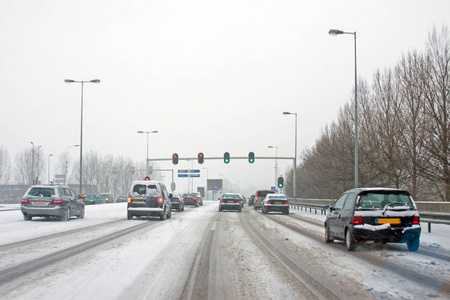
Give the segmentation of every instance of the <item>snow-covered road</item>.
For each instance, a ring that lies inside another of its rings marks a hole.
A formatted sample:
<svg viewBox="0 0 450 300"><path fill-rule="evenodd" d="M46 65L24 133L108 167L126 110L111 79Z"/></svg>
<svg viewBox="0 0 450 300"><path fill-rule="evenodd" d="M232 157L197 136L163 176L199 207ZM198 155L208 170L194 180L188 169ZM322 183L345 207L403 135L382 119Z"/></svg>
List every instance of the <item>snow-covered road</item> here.
<svg viewBox="0 0 450 300"><path fill-rule="evenodd" d="M326 244L323 240L323 216L292 210L290 215L265 215L246 206L242 212L218 212L218 202L205 201L205 205L199 208L187 207L184 212L172 212L172 218L162 222L158 219L126 220L126 203L87 206L85 219L72 218L69 222L51 221L37 218L32 221L24 221L19 210L0 211L0 299L298 299L420 299L435 298L446 299L450 298L450 237L447 225L434 225L432 234L423 230L420 249L417 253L407 251L403 245L374 245L361 247L355 252L348 252L342 243Z"/></svg>

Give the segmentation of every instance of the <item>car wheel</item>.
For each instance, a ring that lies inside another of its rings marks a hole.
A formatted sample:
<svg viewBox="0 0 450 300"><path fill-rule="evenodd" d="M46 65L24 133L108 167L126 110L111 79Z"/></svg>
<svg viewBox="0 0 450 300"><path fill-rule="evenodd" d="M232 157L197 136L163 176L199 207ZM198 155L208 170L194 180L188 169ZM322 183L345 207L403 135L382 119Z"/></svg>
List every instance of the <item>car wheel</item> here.
<svg viewBox="0 0 450 300"><path fill-rule="evenodd" d="M169 214L168 212L167 217L168 219L171 218L171 210L169 210Z"/></svg>
<svg viewBox="0 0 450 300"><path fill-rule="evenodd" d="M160 217L160 220L163 221L166 219L166 215L165 212L163 212Z"/></svg>
<svg viewBox="0 0 450 300"><path fill-rule="evenodd" d="M24 220L29 221L33 220L32 219L32 216L28 215L29 214L25 214L23 215L24 219Z"/></svg>
<svg viewBox="0 0 450 300"><path fill-rule="evenodd" d="M85 213L85 209L84 205L81 209L81 211L79 215L77 215L77 218L82 219L84 218Z"/></svg>
<svg viewBox="0 0 450 300"><path fill-rule="evenodd" d="M133 215L129 212L127 212L127 219L129 220L133 219Z"/></svg>
<svg viewBox="0 0 450 300"><path fill-rule="evenodd" d="M334 241L333 240L335 239L331 238L328 224L326 224L325 229L325 241L326 243L330 243Z"/></svg>
<svg viewBox="0 0 450 300"><path fill-rule="evenodd" d="M354 251L356 248L357 244L352 235L350 231L351 230L347 230L346 232L345 239L346 247L348 251Z"/></svg>
<svg viewBox="0 0 450 300"><path fill-rule="evenodd" d="M69 206L65 212L64 210L63 216L61 218L62 221L68 221L70 220L71 210L70 212L70 208Z"/></svg>
<svg viewBox="0 0 450 300"><path fill-rule="evenodd" d="M241 212L242 211L242 207L239 207L238 212Z"/></svg>
<svg viewBox="0 0 450 300"><path fill-rule="evenodd" d="M196 205L195 203L195 207L199 207L199 206L198 202Z"/></svg>
<svg viewBox="0 0 450 300"><path fill-rule="evenodd" d="M289 215L289 210L288 208L285 212L286 215Z"/></svg>
<svg viewBox="0 0 450 300"><path fill-rule="evenodd" d="M407 247L409 251L417 251L419 247L420 241L420 239L418 238L412 238L414 239L409 239L407 242Z"/></svg>
<svg viewBox="0 0 450 300"><path fill-rule="evenodd" d="M219 212L223 211L222 210L222 209L219 205Z"/></svg>

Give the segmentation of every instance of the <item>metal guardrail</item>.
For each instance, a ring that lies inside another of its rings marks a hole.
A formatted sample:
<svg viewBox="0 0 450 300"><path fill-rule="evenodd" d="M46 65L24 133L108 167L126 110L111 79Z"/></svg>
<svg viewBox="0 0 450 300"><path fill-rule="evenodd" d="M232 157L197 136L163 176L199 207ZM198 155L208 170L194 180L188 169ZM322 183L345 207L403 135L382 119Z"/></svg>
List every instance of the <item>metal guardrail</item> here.
<svg viewBox="0 0 450 300"><path fill-rule="evenodd" d="M450 213L440 212L434 212L420 211L419 209L419 214L421 218L421 223L428 223L428 232L431 233L431 223L439 224L443 224L450 225ZM329 204L315 204L307 203L293 202L289 202L290 206L294 209L309 211L310 213L314 212L316 214L320 213L322 215L326 214L326 210L324 207Z"/></svg>

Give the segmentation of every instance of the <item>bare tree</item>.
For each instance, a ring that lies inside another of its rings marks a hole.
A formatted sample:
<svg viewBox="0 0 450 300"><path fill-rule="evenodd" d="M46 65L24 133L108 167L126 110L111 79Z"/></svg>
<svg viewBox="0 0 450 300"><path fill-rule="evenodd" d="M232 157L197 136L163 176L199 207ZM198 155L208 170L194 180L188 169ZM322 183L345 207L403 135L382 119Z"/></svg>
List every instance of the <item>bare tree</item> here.
<svg viewBox="0 0 450 300"><path fill-rule="evenodd" d="M442 189L443 200L450 201L450 104L450 39L448 28L444 27L441 32L437 32L436 28L433 29L428 41L424 67L420 70L421 80L420 88L426 103L425 112L427 115L427 125L426 127L427 137L424 142L424 146L427 152L427 164L421 167L422 174L427 178L434 181L438 181L442 183Z"/></svg>
<svg viewBox="0 0 450 300"><path fill-rule="evenodd" d="M5 184L8 183L10 176L10 161L8 151L2 146L0 146L0 182Z"/></svg>

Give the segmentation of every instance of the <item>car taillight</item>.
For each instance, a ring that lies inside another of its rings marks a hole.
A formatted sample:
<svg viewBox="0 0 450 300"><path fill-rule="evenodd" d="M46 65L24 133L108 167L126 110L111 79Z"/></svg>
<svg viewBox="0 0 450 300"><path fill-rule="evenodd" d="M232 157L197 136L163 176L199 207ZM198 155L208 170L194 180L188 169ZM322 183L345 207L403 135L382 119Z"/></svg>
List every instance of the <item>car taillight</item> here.
<svg viewBox="0 0 450 300"><path fill-rule="evenodd" d="M363 221L361 216L352 216L351 221L350 223L353 224L363 224Z"/></svg>
<svg viewBox="0 0 450 300"><path fill-rule="evenodd" d="M420 225L420 216L415 216L414 215L412 224Z"/></svg>
<svg viewBox="0 0 450 300"><path fill-rule="evenodd" d="M63 205L64 201L63 199L55 199L53 200L52 200L51 204L54 205Z"/></svg>
<svg viewBox="0 0 450 300"><path fill-rule="evenodd" d="M221 200L221 203L224 203L224 200Z"/></svg>
<svg viewBox="0 0 450 300"><path fill-rule="evenodd" d="M128 197L127 200L128 204L132 203L131 202L131 197Z"/></svg>
<svg viewBox="0 0 450 300"><path fill-rule="evenodd" d="M198 198L193 197L192 200L196 200Z"/></svg>
<svg viewBox="0 0 450 300"><path fill-rule="evenodd" d="M181 201L179 199L175 199L176 203L177 202Z"/></svg>
<svg viewBox="0 0 450 300"><path fill-rule="evenodd" d="M29 204L29 200L27 199L22 199L21 202L21 204Z"/></svg>
<svg viewBox="0 0 450 300"><path fill-rule="evenodd" d="M162 206L163 204L163 198L161 197L159 197L158 200L159 205Z"/></svg>
<svg viewBox="0 0 450 300"><path fill-rule="evenodd" d="M236 203L240 203L240 199L239 201L238 199Z"/></svg>

